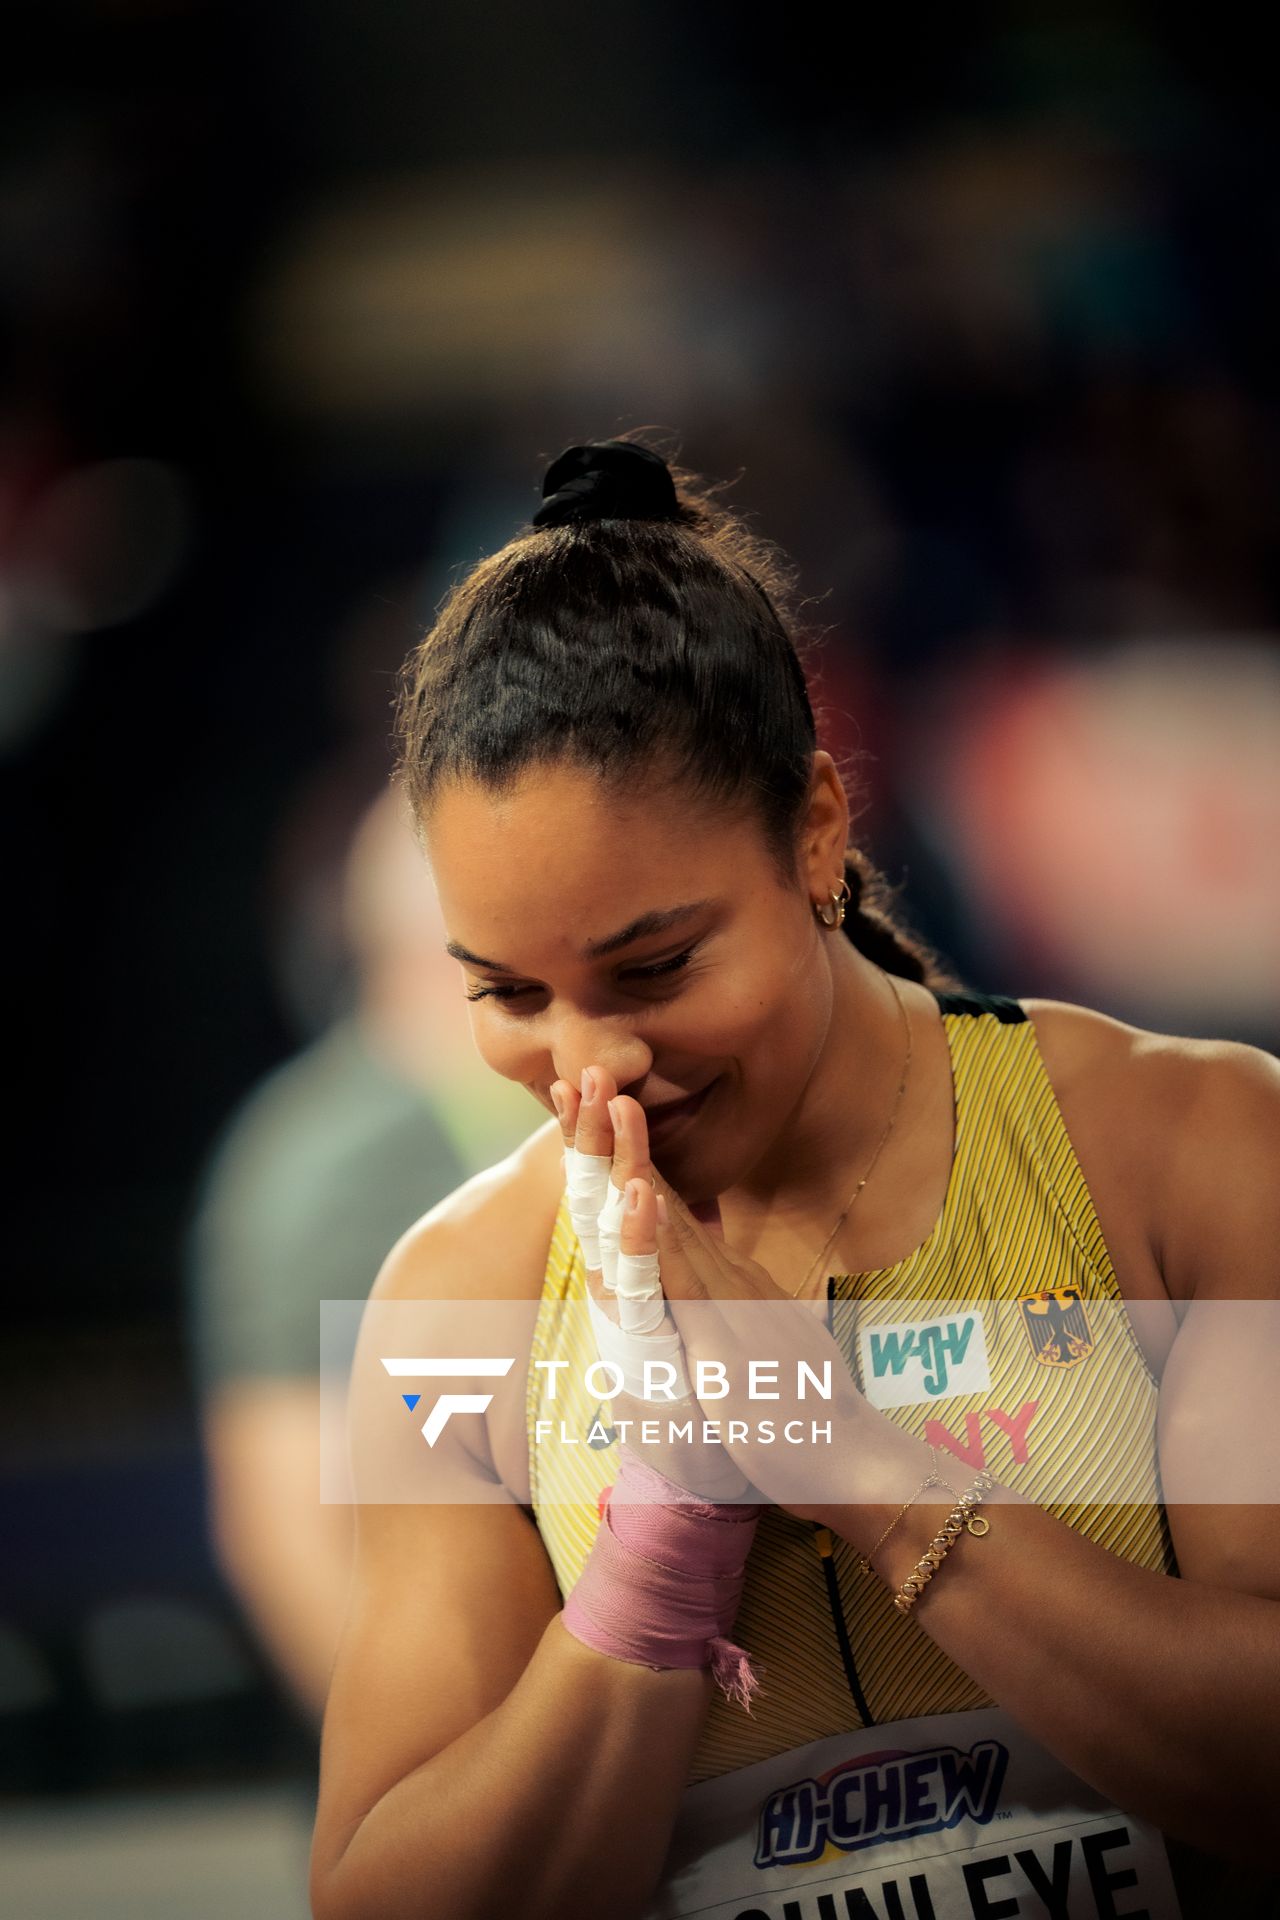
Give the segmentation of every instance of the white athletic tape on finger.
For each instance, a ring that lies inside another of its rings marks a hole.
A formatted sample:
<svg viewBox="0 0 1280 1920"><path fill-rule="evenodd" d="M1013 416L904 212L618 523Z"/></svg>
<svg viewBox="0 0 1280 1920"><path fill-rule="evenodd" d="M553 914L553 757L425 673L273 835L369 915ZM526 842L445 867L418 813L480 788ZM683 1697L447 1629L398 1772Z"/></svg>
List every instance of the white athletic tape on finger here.
<svg viewBox="0 0 1280 1920"><path fill-rule="evenodd" d="M651 1334L661 1326L665 1317L666 1303L660 1279L658 1254L630 1254L620 1251L618 1256L616 1292L619 1306L619 1323L623 1332L641 1335Z"/></svg>
<svg viewBox="0 0 1280 1920"><path fill-rule="evenodd" d="M689 1388L680 1338L671 1325L661 1284L659 1253L632 1254L618 1250L614 1267L615 1288L620 1316L616 1324L592 1297L593 1322L601 1355L622 1369L627 1392L643 1398L645 1362L660 1359L676 1370L672 1388L678 1398L688 1397ZM606 1261L610 1261L609 1235L603 1215L601 1221L602 1252ZM611 1187L611 1195L625 1201L625 1191ZM621 1206L611 1209L621 1221Z"/></svg>
<svg viewBox="0 0 1280 1920"><path fill-rule="evenodd" d="M582 1247L585 1264L590 1271L601 1270L601 1251L599 1233L599 1216L607 1198L613 1156L589 1155L568 1144L564 1152L567 1194L574 1231Z"/></svg>
<svg viewBox="0 0 1280 1920"><path fill-rule="evenodd" d="M602 1277L605 1290L611 1293L616 1292L622 1218L625 1206L625 1189L618 1187L610 1178L597 1223Z"/></svg>
<svg viewBox="0 0 1280 1920"><path fill-rule="evenodd" d="M665 1362L664 1371L653 1376L654 1384L663 1388L663 1392L653 1397L665 1399L667 1387L678 1402L691 1398L691 1387L685 1366L682 1342L678 1332L639 1334L625 1332L609 1316L588 1288L588 1305L600 1360L616 1368L621 1377L622 1390L636 1399L646 1398L645 1363ZM665 1368L673 1370L669 1376Z"/></svg>

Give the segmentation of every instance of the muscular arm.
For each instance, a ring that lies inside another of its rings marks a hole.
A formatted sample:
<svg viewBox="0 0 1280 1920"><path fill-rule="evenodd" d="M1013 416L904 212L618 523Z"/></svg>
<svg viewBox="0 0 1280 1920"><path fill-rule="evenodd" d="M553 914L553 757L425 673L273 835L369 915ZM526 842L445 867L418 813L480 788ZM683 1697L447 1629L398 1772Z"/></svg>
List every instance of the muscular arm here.
<svg viewBox="0 0 1280 1920"><path fill-rule="evenodd" d="M1274 1503L1205 1505L1199 1466L1208 1423L1237 1421L1237 1443L1250 1461L1280 1462L1280 1412L1274 1347L1240 1338L1237 1323L1212 1309L1226 1299L1273 1303L1280 1295L1280 1063L1251 1048L1222 1046L1173 1073L1163 1091L1159 1219L1162 1268L1189 1306L1163 1374L1159 1419L1160 1468L1181 1575L1177 1580L1124 1561L1018 1495L1001 1495L985 1539L962 1536L913 1609L918 1623L950 1657L1066 1765L1122 1806L1188 1842L1247 1864L1271 1865L1275 1793L1280 1779L1280 1508ZM840 1509L830 1522L864 1551L918 1484L929 1464L927 1450L890 1421L868 1410L868 1483L881 1491L874 1506ZM875 1568L893 1592L911 1571L939 1522L939 1508L913 1508L874 1557ZM1062 1685L1062 1649L1088 1647Z"/></svg>
<svg viewBox="0 0 1280 1920"><path fill-rule="evenodd" d="M453 1447L454 1490L476 1498L426 1504L362 1504L356 1508L356 1567L323 1727L319 1804L312 1853L311 1896L316 1920L480 1920L517 1909L528 1920L626 1920L639 1914L656 1885L709 1700L710 1680L703 1671L655 1671L596 1654L564 1630L555 1576L535 1526L457 1437L467 1426L460 1418L444 1428L433 1459ZM516 1182L471 1204L462 1190L394 1250L373 1291L378 1298L494 1299L519 1289L532 1261L540 1280L551 1224L540 1218L539 1193Z"/></svg>
<svg viewBox="0 0 1280 1920"><path fill-rule="evenodd" d="M398 1607L377 1584L358 1596L329 1700L322 1756L322 1789L311 1871L315 1920L484 1920L516 1908L531 1920L618 1920L639 1913L656 1883L706 1707L710 1682L703 1672L655 1672L592 1653L562 1628L553 1580L527 1521L518 1511L455 1508L444 1545L453 1565ZM443 1580L452 1592L438 1605Z"/></svg>

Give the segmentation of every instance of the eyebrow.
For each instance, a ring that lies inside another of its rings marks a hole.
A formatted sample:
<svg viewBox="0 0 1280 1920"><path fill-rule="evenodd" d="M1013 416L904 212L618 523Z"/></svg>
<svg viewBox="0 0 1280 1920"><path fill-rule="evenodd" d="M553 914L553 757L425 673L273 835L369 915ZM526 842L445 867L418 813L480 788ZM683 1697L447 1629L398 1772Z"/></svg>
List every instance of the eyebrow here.
<svg viewBox="0 0 1280 1920"><path fill-rule="evenodd" d="M642 939L662 933L717 904L715 900L709 898L659 910L654 910L641 914L617 932L585 946L580 952L585 960L603 957ZM499 973L514 974L517 970L474 954L459 942L450 939L446 944L446 952L455 959Z"/></svg>

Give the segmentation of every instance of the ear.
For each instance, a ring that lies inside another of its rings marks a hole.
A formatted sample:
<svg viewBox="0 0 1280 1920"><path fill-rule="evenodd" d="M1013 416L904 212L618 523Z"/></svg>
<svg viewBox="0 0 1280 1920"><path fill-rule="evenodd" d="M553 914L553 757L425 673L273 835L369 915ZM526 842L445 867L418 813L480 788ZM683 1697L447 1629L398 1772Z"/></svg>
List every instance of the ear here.
<svg viewBox="0 0 1280 1920"><path fill-rule="evenodd" d="M849 842L850 816L848 798L831 754L820 749L814 752L806 810L801 824L798 848L800 873L811 900L824 901L844 871L844 853Z"/></svg>

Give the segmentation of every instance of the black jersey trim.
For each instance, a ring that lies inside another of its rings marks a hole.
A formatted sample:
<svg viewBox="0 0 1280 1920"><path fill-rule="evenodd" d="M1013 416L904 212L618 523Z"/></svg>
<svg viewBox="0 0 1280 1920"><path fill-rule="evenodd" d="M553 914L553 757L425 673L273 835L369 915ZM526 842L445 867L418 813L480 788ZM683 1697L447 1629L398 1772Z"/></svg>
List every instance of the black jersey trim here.
<svg viewBox="0 0 1280 1920"><path fill-rule="evenodd" d="M1015 998L1007 996L969 991L951 992L932 989L942 1014L952 1013L971 1016L994 1015L1002 1024L1016 1024L1027 1021L1026 1012Z"/></svg>

